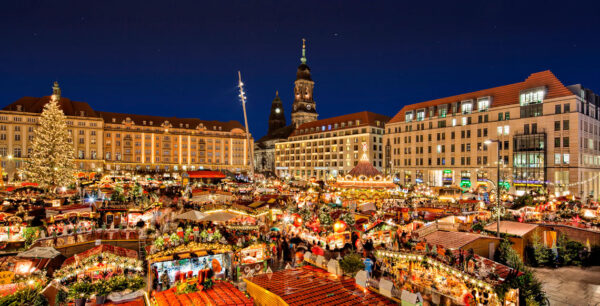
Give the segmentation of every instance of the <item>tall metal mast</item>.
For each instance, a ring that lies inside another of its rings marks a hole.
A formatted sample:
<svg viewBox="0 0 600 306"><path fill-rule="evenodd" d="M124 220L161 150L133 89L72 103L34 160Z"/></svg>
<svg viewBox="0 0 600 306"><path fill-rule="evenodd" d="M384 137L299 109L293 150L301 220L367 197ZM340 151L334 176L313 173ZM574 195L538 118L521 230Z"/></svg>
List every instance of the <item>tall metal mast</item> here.
<svg viewBox="0 0 600 306"><path fill-rule="evenodd" d="M239 80L238 85L240 93L239 96L241 100L243 107L244 118L245 122L246 136L247 151L248 153L252 153L250 141L250 134L248 124L246 109L246 97L245 92L243 86L244 85L241 78L241 73L242 72L238 71L238 76ZM250 169L249 174L252 179L253 179L254 173L254 167L253 158L254 158L253 154L250 154L249 161L250 159Z"/></svg>

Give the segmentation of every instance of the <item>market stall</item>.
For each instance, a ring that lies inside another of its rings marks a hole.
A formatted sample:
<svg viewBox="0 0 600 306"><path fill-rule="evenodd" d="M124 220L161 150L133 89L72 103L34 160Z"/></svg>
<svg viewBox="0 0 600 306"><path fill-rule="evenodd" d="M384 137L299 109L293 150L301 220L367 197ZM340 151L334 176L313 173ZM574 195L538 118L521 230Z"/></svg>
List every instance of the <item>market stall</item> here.
<svg viewBox="0 0 600 306"><path fill-rule="evenodd" d="M234 262L236 269L236 273L235 277L239 280L256 275L265 271L270 265L269 259L270 259L269 253L265 243L258 243L239 250L235 253Z"/></svg>
<svg viewBox="0 0 600 306"><path fill-rule="evenodd" d="M59 270L55 271L54 277L62 281L77 279L88 277L93 280L124 274L126 270L130 271L141 272L143 263L137 257L137 252L132 250L122 248L109 245L100 245L91 249L67 259Z"/></svg>
<svg viewBox="0 0 600 306"><path fill-rule="evenodd" d="M148 285L153 284L154 278L157 278L157 284L164 288L170 288L176 281L196 277L208 270L212 271L216 278L224 278L228 275L231 275L232 264L231 262L232 250L231 246L218 243L201 243L191 242L186 244L182 244L178 246L169 247L150 255L146 257L149 267L149 271L155 271L155 273L148 273Z"/></svg>
<svg viewBox="0 0 600 306"><path fill-rule="evenodd" d="M461 305L474 302L484 305L502 305L503 302L494 290L506 278L509 273L513 273L512 269L492 261L476 255L470 257L461 265L447 264L448 260L456 260L457 256L450 259L444 257L445 250L439 249L436 258L419 253L384 251L377 251L375 254L383 272L391 276L394 286L399 290L406 290L412 292L419 292L424 296L437 301L441 304ZM464 265L464 270L456 268Z"/></svg>

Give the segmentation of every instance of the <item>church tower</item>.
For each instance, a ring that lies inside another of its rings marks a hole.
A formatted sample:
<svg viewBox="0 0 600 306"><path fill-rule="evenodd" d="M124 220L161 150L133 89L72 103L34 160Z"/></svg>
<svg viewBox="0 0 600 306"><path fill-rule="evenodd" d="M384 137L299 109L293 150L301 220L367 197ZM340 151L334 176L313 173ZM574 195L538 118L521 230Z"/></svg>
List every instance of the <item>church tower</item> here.
<svg viewBox="0 0 600 306"><path fill-rule="evenodd" d="M276 130L282 128L286 126L286 120L283 109L283 105L277 90L276 96L272 102L271 111L270 110L268 130L267 134L269 135Z"/></svg>
<svg viewBox="0 0 600 306"><path fill-rule="evenodd" d="M295 82L293 109L291 115L293 124L297 127L304 123L309 122L316 121L318 116L316 109L316 104L313 97L314 82L311 77L310 69L306 63L306 52L305 39L302 39L302 52L301 63L298 67L297 72L297 78Z"/></svg>

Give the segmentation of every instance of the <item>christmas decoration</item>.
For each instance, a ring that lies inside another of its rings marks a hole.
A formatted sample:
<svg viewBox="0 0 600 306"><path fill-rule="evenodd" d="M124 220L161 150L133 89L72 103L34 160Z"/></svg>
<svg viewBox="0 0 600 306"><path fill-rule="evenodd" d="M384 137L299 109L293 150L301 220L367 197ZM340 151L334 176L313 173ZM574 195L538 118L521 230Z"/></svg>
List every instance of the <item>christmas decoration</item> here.
<svg viewBox="0 0 600 306"><path fill-rule="evenodd" d="M55 81L53 89L53 94L49 103L45 105L39 120L39 125L35 130L34 138L31 144L32 153L25 165L24 173L30 181L37 183L43 188L53 190L58 187L66 186L70 184L74 181L74 176L75 166L73 162L74 156L74 148L67 127L66 116L59 107L60 95L60 89Z"/></svg>

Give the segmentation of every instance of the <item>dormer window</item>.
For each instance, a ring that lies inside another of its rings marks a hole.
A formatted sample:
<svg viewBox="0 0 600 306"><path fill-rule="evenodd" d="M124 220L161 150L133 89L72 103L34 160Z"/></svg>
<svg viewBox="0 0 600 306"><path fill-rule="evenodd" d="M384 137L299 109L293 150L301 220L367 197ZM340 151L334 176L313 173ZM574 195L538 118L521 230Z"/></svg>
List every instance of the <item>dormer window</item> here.
<svg viewBox="0 0 600 306"><path fill-rule="evenodd" d="M80 111L80 116L84 117L85 115L85 111L81 110L83 111Z"/></svg>
<svg viewBox="0 0 600 306"><path fill-rule="evenodd" d="M491 103L490 102L490 97L482 97L477 100L477 102L478 108L477 106L478 111L482 112L483 111L487 111L489 108Z"/></svg>
<svg viewBox="0 0 600 306"><path fill-rule="evenodd" d="M413 121L414 117L414 115L412 111L405 113L405 120L406 122L410 122Z"/></svg>
<svg viewBox="0 0 600 306"><path fill-rule="evenodd" d="M22 105L16 105L16 110L18 111L22 111Z"/></svg>
<svg viewBox="0 0 600 306"><path fill-rule="evenodd" d="M462 114L469 114L472 112L473 106L473 101L471 100L461 101L461 110Z"/></svg>
<svg viewBox="0 0 600 306"><path fill-rule="evenodd" d="M419 110L417 110L416 117L416 121L423 121L425 117L425 110L423 109Z"/></svg>
<svg viewBox="0 0 600 306"><path fill-rule="evenodd" d="M184 127L183 126L183 123L180 123L180 128Z"/></svg>
<svg viewBox="0 0 600 306"><path fill-rule="evenodd" d="M146 125L146 121L144 119L143 124L144 125Z"/></svg>
<svg viewBox="0 0 600 306"><path fill-rule="evenodd" d="M153 125L153 121L150 121L149 124L152 125Z"/></svg>
<svg viewBox="0 0 600 306"><path fill-rule="evenodd" d="M116 118L112 118L112 123L116 123Z"/></svg>
<svg viewBox="0 0 600 306"><path fill-rule="evenodd" d="M545 96L546 91L545 87L541 87L537 88L531 89L524 91L522 91L520 95L520 105L523 106L533 104L543 103Z"/></svg>
<svg viewBox="0 0 600 306"><path fill-rule="evenodd" d="M446 104L444 105L439 106L438 111L438 116L441 118L445 118L447 115L448 108Z"/></svg>

